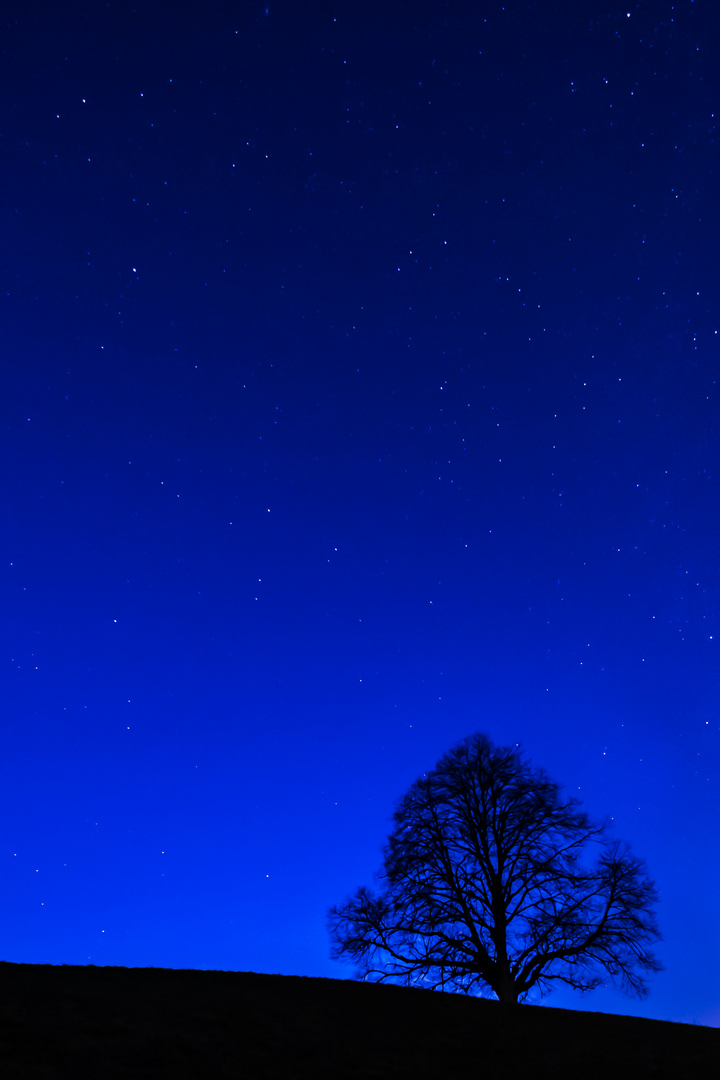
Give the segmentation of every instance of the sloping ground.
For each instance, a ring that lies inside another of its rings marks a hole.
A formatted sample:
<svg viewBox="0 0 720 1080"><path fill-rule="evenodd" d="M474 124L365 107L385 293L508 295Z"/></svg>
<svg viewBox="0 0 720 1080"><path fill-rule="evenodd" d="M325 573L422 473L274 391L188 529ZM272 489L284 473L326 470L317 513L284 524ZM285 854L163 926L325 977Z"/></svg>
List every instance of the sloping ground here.
<svg viewBox="0 0 720 1080"><path fill-rule="evenodd" d="M720 1030L625 1017L528 1006L514 1007L460 996L346 981L244 973L0 964L0 1076L3 1080L67 1078L170 1077L176 1080L231 1076L240 1080L293 1080L297 1078L463 1078L494 1076L557 1080L689 1078L717 1075L720 1064Z"/></svg>

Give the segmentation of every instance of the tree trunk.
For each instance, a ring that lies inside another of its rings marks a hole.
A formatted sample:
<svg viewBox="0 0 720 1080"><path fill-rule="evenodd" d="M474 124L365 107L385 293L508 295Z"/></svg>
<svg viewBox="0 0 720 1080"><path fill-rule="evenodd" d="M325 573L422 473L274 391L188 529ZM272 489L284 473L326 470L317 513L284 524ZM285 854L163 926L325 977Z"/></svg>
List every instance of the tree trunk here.
<svg viewBox="0 0 720 1080"><path fill-rule="evenodd" d="M511 975L509 973L501 975L501 980L498 986L494 988L500 1002L514 1004L518 1004L518 991L514 980Z"/></svg>

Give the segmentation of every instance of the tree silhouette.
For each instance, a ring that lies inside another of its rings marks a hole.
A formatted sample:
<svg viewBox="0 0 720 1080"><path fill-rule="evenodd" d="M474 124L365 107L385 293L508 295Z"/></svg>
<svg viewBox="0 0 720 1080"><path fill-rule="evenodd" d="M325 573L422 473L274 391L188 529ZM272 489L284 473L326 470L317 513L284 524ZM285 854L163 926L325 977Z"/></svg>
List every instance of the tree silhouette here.
<svg viewBox="0 0 720 1080"><path fill-rule="evenodd" d="M357 962L359 977L471 993L494 992L499 1001L517 1003L534 987L543 995L559 981L583 992L594 989L608 979L626 992L640 996L647 993L646 975L662 969L649 947L660 937L652 907L658 896L641 860L609 835L608 823L592 824L576 799L563 796L561 787L539 769L533 769L517 747L495 747L485 735L476 733L449 751L431 772L417 780L397 806L376 893L361 887L351 899L329 911L333 956Z"/></svg>

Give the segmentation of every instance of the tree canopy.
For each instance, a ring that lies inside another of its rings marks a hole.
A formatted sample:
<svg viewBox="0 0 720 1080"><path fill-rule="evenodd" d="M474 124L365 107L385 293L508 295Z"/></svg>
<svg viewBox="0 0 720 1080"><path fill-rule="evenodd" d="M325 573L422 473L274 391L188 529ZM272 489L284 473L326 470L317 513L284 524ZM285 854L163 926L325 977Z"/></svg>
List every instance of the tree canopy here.
<svg viewBox="0 0 720 1080"><path fill-rule="evenodd" d="M642 860L632 855L628 846L613 838L608 822L592 823L576 798L564 796L561 786L528 762L517 746L496 747L485 734L474 734L444 755L433 771L416 780L397 806L376 891L363 887L329 914L334 957L354 961L362 978L473 993L494 993L501 1002L519 1002L534 988L542 995L559 982L585 992L609 981L637 997L648 993L647 977L662 968L650 948L660 936L653 907L658 895Z"/></svg>

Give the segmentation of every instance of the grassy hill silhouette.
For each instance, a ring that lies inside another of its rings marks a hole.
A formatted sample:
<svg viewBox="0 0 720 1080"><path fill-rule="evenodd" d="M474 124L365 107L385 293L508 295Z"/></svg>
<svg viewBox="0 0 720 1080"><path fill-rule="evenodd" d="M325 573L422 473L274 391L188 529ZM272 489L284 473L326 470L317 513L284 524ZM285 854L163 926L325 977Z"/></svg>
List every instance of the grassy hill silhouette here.
<svg viewBox="0 0 720 1080"><path fill-rule="evenodd" d="M350 981L236 972L0 963L0 1077L5 1080L93 1077L174 1078L234 1077L240 1080L306 1078L463 1078L489 1076L583 1080L587 1078L689 1078L716 1075L720 1062L720 1031L711 1028L572 1010L508 1005L456 995Z"/></svg>

